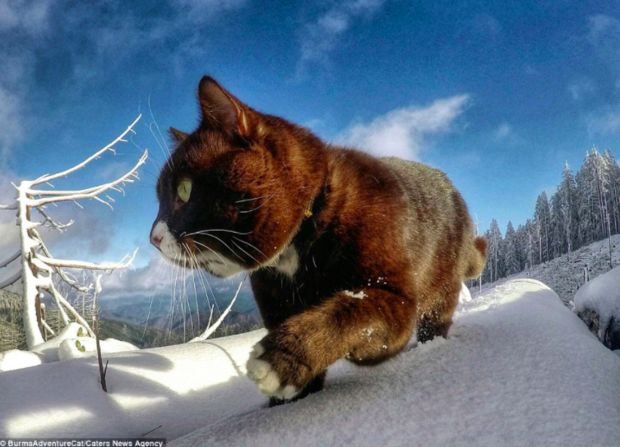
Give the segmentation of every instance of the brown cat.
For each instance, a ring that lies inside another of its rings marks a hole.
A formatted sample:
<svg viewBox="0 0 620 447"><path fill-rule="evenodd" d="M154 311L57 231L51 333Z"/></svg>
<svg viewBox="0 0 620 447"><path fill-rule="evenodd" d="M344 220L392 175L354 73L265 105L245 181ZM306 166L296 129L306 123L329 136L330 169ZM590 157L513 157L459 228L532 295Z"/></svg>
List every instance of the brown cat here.
<svg viewBox="0 0 620 447"><path fill-rule="evenodd" d="M248 375L273 402L302 396L322 388L327 367L342 357L361 365L376 364L400 352L416 329L419 342L447 335L463 279L478 276L485 263L486 242L475 236L464 200L442 172L421 164L392 158L380 160L358 151L327 145L309 131L275 116L263 114L242 103L208 76L200 81L198 94L202 116L200 126L190 135L171 128L177 146L162 171L156 188L161 208L151 231L151 240L169 260L205 269L218 277L249 270L253 291L268 333L255 347L247 364Z"/></svg>

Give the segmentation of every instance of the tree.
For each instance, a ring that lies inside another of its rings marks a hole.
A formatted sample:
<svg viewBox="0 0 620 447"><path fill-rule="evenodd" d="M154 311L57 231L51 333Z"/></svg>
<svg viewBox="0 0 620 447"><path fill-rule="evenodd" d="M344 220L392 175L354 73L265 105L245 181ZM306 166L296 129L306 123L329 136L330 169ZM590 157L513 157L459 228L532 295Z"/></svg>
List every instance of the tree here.
<svg viewBox="0 0 620 447"><path fill-rule="evenodd" d="M21 182L15 186L17 190L17 198L14 203L0 206L3 210L17 210L17 221L20 228L21 249L0 263L1 266L21 259L21 270L17 275L2 282L1 288L22 279L23 285L23 295L24 329L29 350L44 343L47 336L56 337L56 333L49 325L42 310L42 302L48 296L55 304L63 325L67 327L72 320L80 324L91 337L95 335L88 322L72 305L61 290L60 283L81 294L92 293L95 297L101 290L101 272L107 272L128 266L132 261L136 252L123 258L120 262L104 263L93 263L84 261L60 259L52 255L39 231L40 227L47 226L61 232L74 222L63 223L55 221L47 212L47 206L70 201L81 207L79 201L89 199L94 200L112 209L113 198L108 194L113 191L124 193L124 186L138 179L138 170L146 161L149 153L145 150L131 169L119 177L109 182L77 190L53 190L53 182L58 179L69 176L109 152L114 153L116 144L127 142L126 136L134 132L133 128L141 117L139 115L125 131L110 143L73 167L57 173L44 175L34 180ZM91 282L83 284L69 270L77 270L93 273ZM32 217L36 213L41 219Z"/></svg>
<svg viewBox="0 0 620 447"><path fill-rule="evenodd" d="M550 245L551 223L551 215L549 202L546 194L544 191L538 195L535 210L535 215L534 217L536 222L538 250L539 250L539 258L538 256L539 263L545 262L550 259Z"/></svg>
<svg viewBox="0 0 620 447"><path fill-rule="evenodd" d="M504 240L504 248L503 252L504 258L503 264L505 268L505 272L506 276L516 273L521 271L521 264L518 246L517 235L511 222L509 220L507 227Z"/></svg>

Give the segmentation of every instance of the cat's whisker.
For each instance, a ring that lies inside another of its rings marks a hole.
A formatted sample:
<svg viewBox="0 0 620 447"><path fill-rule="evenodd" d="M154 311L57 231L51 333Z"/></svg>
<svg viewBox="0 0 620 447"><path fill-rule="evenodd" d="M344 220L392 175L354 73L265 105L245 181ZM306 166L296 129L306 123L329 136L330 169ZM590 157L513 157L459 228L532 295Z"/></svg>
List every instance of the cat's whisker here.
<svg viewBox="0 0 620 447"><path fill-rule="evenodd" d="M159 146L164 156L166 157L166 151L167 153L167 162L171 170L174 170L174 164L171 156L171 152L167 144L166 140L163 136L158 124L151 106L150 99L150 94L147 99L147 104L149 109L149 113L151 118L151 123L149 123L149 130ZM157 131L160 139L158 139L152 129L153 124Z"/></svg>
<svg viewBox="0 0 620 447"><path fill-rule="evenodd" d="M192 241L197 245L207 249L220 258L221 262L226 263L227 261L217 252L210 247L202 243L195 240Z"/></svg>
<svg viewBox="0 0 620 447"><path fill-rule="evenodd" d="M237 254L227 243L220 238L212 234L208 233L202 233L202 235L215 239L221 243L223 245L236 257L241 261L243 262L245 260Z"/></svg>
<svg viewBox="0 0 620 447"><path fill-rule="evenodd" d="M267 257L264 252L254 245L242 239L235 236L232 238L239 242L244 244L255 250L262 255L265 260L267 260Z"/></svg>
<svg viewBox="0 0 620 447"><path fill-rule="evenodd" d="M194 271L195 269L193 255L188 245L184 242L181 242L182 245L185 251L190 271L189 275L191 275L192 284L194 293L194 299L196 306L196 313L198 317L198 326L199 324L199 311L197 294L197 290L195 282ZM192 312L189 295L188 294L187 299L189 318L191 337L195 336L194 320L192 316Z"/></svg>
<svg viewBox="0 0 620 447"><path fill-rule="evenodd" d="M254 201L266 198L267 200L274 196L272 195L274 194L268 194L270 195L265 195L253 198L243 199L241 199L234 202L236 203L242 203Z"/></svg>
<svg viewBox="0 0 620 447"><path fill-rule="evenodd" d="M258 260L252 255L240 246L234 241L231 241L231 243L245 254L253 260L259 265L262 263Z"/></svg>
<svg viewBox="0 0 620 447"><path fill-rule="evenodd" d="M256 211L264 206L266 202L263 202L258 206L254 208L247 210L239 210L239 213L246 214Z"/></svg>
<svg viewBox="0 0 620 447"><path fill-rule="evenodd" d="M241 232L233 230L225 229L203 229L205 230L200 230L195 232L187 233L186 232L185 236L190 236L207 233L210 232L223 232L241 235L248 235L252 233L252 231L246 232Z"/></svg>

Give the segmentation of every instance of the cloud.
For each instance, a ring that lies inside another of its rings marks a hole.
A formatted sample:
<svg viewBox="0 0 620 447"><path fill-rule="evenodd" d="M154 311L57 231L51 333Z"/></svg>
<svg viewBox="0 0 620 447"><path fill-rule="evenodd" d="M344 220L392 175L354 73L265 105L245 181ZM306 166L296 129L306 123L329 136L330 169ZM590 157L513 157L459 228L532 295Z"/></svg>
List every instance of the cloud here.
<svg viewBox="0 0 620 447"><path fill-rule="evenodd" d="M10 151L14 144L22 138L23 134L23 121L22 100L19 94L12 92L0 83L0 129L3 129L0 133L0 169L4 169L8 161Z"/></svg>
<svg viewBox="0 0 620 447"><path fill-rule="evenodd" d="M300 58L297 65L297 76L302 77L310 65L327 65L329 61L329 56L337 47L341 38L351 27L354 21L360 18L371 18L384 6L385 0L346 0L337 3L313 21L304 26L300 36Z"/></svg>
<svg viewBox="0 0 620 447"><path fill-rule="evenodd" d="M573 100L580 101L587 98L596 92L596 86L591 79L584 78L584 79L575 80L569 84L567 88L569 93Z"/></svg>
<svg viewBox="0 0 620 447"><path fill-rule="evenodd" d="M0 141L0 169L6 169L12 148L23 138L28 114L24 106L25 102L24 97L29 88L31 78L36 60L34 52L39 42L43 40L50 28L50 12L55 2L54 0L31 1L27 0L7 0L0 3L0 58L2 65L0 72Z"/></svg>
<svg viewBox="0 0 620 447"><path fill-rule="evenodd" d="M378 117L367 123L359 123L351 125L337 136L335 140L340 144L358 147L371 153L382 156L389 155L409 159L418 159L428 142L429 137L452 131L455 120L463 113L470 101L470 95L464 94L447 98L439 99L427 106L412 106L396 109Z"/></svg>
<svg viewBox="0 0 620 447"><path fill-rule="evenodd" d="M191 20L199 22L211 19L216 15L220 13L236 10L244 6L249 1L245 0L170 0L172 5L182 10L182 13L188 17Z"/></svg>
<svg viewBox="0 0 620 447"><path fill-rule="evenodd" d="M614 17L601 14L588 17L587 32L586 38L598 56L607 63L610 68L614 71L616 76L620 76L620 20Z"/></svg>
<svg viewBox="0 0 620 447"><path fill-rule="evenodd" d="M620 132L620 104L616 104L615 106L607 107L595 112L590 113L586 118L587 127L590 134L616 134Z"/></svg>
<svg viewBox="0 0 620 447"><path fill-rule="evenodd" d="M17 32L24 32L30 35L38 35L44 33L47 29L49 22L49 16L50 10L55 0L6 0L0 3L0 32L4 31Z"/></svg>

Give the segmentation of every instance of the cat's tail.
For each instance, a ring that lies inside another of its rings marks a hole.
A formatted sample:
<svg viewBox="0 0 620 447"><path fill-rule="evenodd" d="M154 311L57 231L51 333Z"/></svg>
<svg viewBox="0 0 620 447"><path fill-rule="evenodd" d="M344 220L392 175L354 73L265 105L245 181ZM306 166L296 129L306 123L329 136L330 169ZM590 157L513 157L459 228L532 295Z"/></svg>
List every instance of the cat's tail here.
<svg viewBox="0 0 620 447"><path fill-rule="evenodd" d="M465 273L467 278L475 278L479 276L482 272L484 268L486 262L487 252L487 243L485 239L481 237L475 237L470 252L469 260L469 264Z"/></svg>

